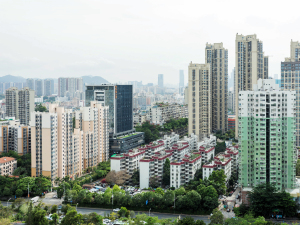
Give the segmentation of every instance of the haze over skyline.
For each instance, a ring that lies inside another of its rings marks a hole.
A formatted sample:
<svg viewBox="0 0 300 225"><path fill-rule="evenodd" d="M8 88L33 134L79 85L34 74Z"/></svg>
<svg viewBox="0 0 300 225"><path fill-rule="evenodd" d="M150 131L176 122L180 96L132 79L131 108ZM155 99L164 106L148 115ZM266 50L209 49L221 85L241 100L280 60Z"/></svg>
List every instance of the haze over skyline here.
<svg viewBox="0 0 300 225"><path fill-rule="evenodd" d="M300 19L297 7L292 7L295 1L287 1L283 4L278 2L272 2L272 8L270 2L258 1L253 1L246 6L239 1L165 1L161 2L149 1L101 1L84 0L46 1L1 1L0 14L1 29L0 34L0 77L8 74L30 78L52 78L89 75L102 77L113 83L131 81L135 80L157 84L157 74L164 74L164 83L179 84L179 70L183 69L185 76L185 85L187 81L187 70L189 62L204 63L205 59L204 51L206 42L211 43L223 42L229 53L229 65L228 70L229 76L234 66L235 38L236 33L247 35L256 33L259 39L263 41L265 55L269 55L269 76L280 73L280 62L290 55L289 51L291 39L300 40L297 29Z"/></svg>

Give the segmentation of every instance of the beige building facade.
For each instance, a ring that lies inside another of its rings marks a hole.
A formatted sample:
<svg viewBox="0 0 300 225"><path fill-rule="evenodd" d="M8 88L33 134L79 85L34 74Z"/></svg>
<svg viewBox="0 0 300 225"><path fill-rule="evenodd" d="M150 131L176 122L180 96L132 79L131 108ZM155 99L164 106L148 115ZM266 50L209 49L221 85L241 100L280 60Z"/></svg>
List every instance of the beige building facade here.
<svg viewBox="0 0 300 225"><path fill-rule="evenodd" d="M210 64L211 68L210 67L211 91L211 104L212 108L211 111L212 123L211 127L213 132L220 130L224 133L228 130L228 50L223 47L223 43L216 43L212 44L206 44L205 55L205 62Z"/></svg>
<svg viewBox="0 0 300 225"><path fill-rule="evenodd" d="M188 106L189 120L189 134L193 133L197 135L199 141L209 136L212 130L212 124L211 103L212 105L211 96L211 83L210 68L210 64L197 64L190 62L188 69L188 73L189 77L188 78L189 86L188 90L189 94L188 100L189 100Z"/></svg>
<svg viewBox="0 0 300 225"><path fill-rule="evenodd" d="M75 127L83 131L83 164L84 168L92 167L97 165L100 162L108 160L109 154L109 132L108 107L96 102L91 100L90 107L81 107L79 111L76 112L76 117Z"/></svg>
<svg viewBox="0 0 300 225"><path fill-rule="evenodd" d="M15 124L12 123L8 125L0 125L0 153L5 152L14 151L18 153L19 155L23 155L29 153L31 153L31 126L19 125L19 123Z"/></svg>
<svg viewBox="0 0 300 225"><path fill-rule="evenodd" d="M58 122L56 113L34 112L31 115L31 119L30 123L31 127L31 163L31 176L36 177L41 175L48 176L53 180L58 176Z"/></svg>

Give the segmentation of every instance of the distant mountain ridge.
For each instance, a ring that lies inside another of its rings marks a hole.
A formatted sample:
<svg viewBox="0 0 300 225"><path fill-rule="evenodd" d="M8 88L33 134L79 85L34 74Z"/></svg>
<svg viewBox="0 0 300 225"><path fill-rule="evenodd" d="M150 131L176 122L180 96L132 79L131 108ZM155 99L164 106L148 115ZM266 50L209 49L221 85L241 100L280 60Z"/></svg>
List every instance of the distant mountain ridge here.
<svg viewBox="0 0 300 225"><path fill-rule="evenodd" d="M110 83L105 79L99 76L82 76L83 80L83 83L92 84L97 84ZM13 82L26 82L26 78L20 76L6 75L1 77L0 78L0 82L6 83ZM55 82L56 84L57 82L57 78L54 78ZM32 78L35 79L39 79L37 78Z"/></svg>
<svg viewBox="0 0 300 225"><path fill-rule="evenodd" d="M26 79L22 77L18 76L9 75L5 75L5 76L0 77L0 82L6 83L13 82L26 82Z"/></svg>
<svg viewBox="0 0 300 225"><path fill-rule="evenodd" d="M93 84L97 85L105 83L108 84L106 83L111 83L109 82L105 79L99 76L82 76L83 80L83 83L90 84L90 85Z"/></svg>

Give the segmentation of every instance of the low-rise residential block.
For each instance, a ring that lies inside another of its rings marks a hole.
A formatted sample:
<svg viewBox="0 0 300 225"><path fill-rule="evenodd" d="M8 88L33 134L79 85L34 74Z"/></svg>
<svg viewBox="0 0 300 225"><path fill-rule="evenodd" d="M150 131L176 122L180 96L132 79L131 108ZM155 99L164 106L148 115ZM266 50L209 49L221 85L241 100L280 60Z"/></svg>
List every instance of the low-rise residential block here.
<svg viewBox="0 0 300 225"><path fill-rule="evenodd" d="M17 160L15 158L9 157L3 157L1 158L0 159L0 175L3 176L8 175L12 175L14 171L17 167Z"/></svg>

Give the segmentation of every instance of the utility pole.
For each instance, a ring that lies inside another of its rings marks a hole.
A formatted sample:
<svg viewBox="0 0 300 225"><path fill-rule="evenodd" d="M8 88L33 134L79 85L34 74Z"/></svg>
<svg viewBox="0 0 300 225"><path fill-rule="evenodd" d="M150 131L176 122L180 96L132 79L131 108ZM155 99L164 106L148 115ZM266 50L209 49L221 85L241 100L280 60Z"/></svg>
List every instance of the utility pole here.
<svg viewBox="0 0 300 225"><path fill-rule="evenodd" d="M151 207L149 210L149 218L150 216Z"/></svg>
<svg viewBox="0 0 300 225"><path fill-rule="evenodd" d="M29 182L28 184L28 199L29 197Z"/></svg>

